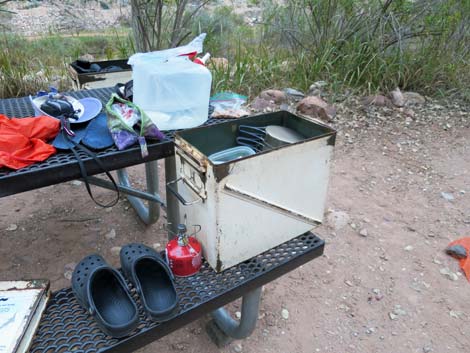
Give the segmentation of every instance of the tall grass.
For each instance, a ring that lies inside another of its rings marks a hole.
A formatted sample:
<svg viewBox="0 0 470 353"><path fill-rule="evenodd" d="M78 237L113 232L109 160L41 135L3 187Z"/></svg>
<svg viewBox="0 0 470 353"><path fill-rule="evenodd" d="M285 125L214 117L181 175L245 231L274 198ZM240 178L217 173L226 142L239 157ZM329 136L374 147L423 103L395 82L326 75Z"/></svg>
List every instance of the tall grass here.
<svg viewBox="0 0 470 353"><path fill-rule="evenodd" d="M201 32L208 32L205 47L213 56L222 56L228 58L229 66L213 67L213 91L231 90L253 96L263 89L289 87L306 90L313 81L326 80L333 89L352 88L359 91L387 91L397 86L406 90L415 90L426 94L457 93L470 99L470 0L286 0L282 2L274 0L262 0L257 2L261 9L260 19L253 25L227 7L217 7L210 11L201 9L188 19L189 10L184 16L184 32L179 32L187 41ZM101 37L63 38L56 36L30 41L14 36L0 37L2 49L0 53L0 97L30 94L46 84L41 77L65 76L64 66L87 52L99 59L125 58L134 53L137 47L130 31L126 32L111 32ZM171 31L158 37L158 26L152 29L156 45L163 48L172 45ZM170 8L162 7L157 14L148 14L150 21L162 15L162 24L173 22L176 16L169 13Z"/></svg>
<svg viewBox="0 0 470 353"><path fill-rule="evenodd" d="M251 37L236 31L219 32L221 43L233 43L225 53L234 64L232 68L215 72L215 84L222 89L234 88L248 93L245 84L250 84L251 90L263 89L263 85L275 87L288 85L305 90L315 80L326 80L334 86L344 86L370 91L386 91L395 87L431 94L440 92L457 91L470 97L470 71L469 67L470 33L470 2L457 0L387 0L383 1L317 0L288 0L284 3L263 1L262 21L254 28Z"/></svg>
<svg viewBox="0 0 470 353"><path fill-rule="evenodd" d="M63 37L56 35L46 36L34 39L30 39L5 33L0 36L0 86L0 98L25 96L47 88L52 85L61 90L67 90L72 88L72 83L67 74L67 65L85 54L90 54L98 60L108 60L118 58L127 58L134 51L129 33L120 33L114 32L108 35L98 36Z"/></svg>
<svg viewBox="0 0 470 353"><path fill-rule="evenodd" d="M347 85L386 90L398 86L407 89L420 89L432 94L437 88L448 89L458 86L462 88L468 87L469 80L470 18L470 2L457 0L388 0L382 1L312 0L288 0L286 5L270 5L266 7L263 41L288 48L293 56L297 57L299 53L308 56L310 64L302 74L310 81L320 78L338 80Z"/></svg>

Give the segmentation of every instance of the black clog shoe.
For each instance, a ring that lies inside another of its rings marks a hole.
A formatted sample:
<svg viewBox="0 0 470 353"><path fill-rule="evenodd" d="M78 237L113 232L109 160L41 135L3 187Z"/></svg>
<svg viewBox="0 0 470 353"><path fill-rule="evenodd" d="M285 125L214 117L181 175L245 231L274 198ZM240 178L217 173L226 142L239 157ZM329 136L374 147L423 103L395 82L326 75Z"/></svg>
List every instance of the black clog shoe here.
<svg viewBox="0 0 470 353"><path fill-rule="evenodd" d="M128 335L138 326L138 310L135 302L131 296L129 288L125 280L119 271L109 266L100 255L93 254L82 259L76 266L72 276L72 289L80 305L85 308L94 319L103 332L110 336L120 338Z"/></svg>
<svg viewBox="0 0 470 353"><path fill-rule="evenodd" d="M122 269L125 276L134 286L141 299L144 308L153 320L161 322L169 319L174 316L177 309L178 299L175 287L174 277L169 267L164 259L154 250L142 244L133 243L123 247L120 252L120 257Z"/></svg>

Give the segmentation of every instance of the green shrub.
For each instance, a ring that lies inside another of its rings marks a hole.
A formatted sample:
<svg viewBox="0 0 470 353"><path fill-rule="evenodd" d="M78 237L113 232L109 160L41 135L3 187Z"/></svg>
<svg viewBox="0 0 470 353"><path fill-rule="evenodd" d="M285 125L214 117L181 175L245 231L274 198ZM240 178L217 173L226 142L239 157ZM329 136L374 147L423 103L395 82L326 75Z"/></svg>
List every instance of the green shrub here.
<svg viewBox="0 0 470 353"><path fill-rule="evenodd" d="M5 34L0 35L0 74L0 98L18 97L36 93L37 91L46 89L52 84L61 90L67 90L72 88L71 81L68 77L66 66L84 54L92 54L97 60L107 60L119 58L127 58L133 51L129 35L123 36L116 32L107 36L61 37L57 35L47 36L33 40L29 40L23 37Z"/></svg>

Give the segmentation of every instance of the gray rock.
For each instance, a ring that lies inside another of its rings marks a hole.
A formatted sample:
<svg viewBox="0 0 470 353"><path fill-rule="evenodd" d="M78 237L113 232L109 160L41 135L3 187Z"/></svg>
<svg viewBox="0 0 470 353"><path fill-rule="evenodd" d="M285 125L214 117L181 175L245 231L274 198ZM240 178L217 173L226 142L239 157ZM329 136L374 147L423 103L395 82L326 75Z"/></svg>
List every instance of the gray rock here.
<svg viewBox="0 0 470 353"><path fill-rule="evenodd" d="M440 268L440 273L449 279L449 280L456 281L458 280L458 275L455 273L451 271L447 268L442 268L441 270Z"/></svg>
<svg viewBox="0 0 470 353"><path fill-rule="evenodd" d="M235 344L233 347L233 351L237 353L241 353L243 349L242 345L239 343Z"/></svg>
<svg viewBox="0 0 470 353"><path fill-rule="evenodd" d="M302 92L295 89L290 88L286 88L283 90L289 100L290 99L297 101L305 97L305 94Z"/></svg>
<svg viewBox="0 0 470 353"><path fill-rule="evenodd" d="M71 280L73 272L76 266L76 263L69 263L64 266L64 276L67 280Z"/></svg>
<svg viewBox="0 0 470 353"><path fill-rule="evenodd" d="M287 309L283 308L281 311L281 315L284 320L288 320L289 318L289 311Z"/></svg>
<svg viewBox="0 0 470 353"><path fill-rule="evenodd" d="M424 97L418 93L414 92L403 92L402 94L404 99L405 105L417 105L424 104L426 101Z"/></svg>
<svg viewBox="0 0 470 353"><path fill-rule="evenodd" d="M76 265L76 263L72 262L73 263L69 263L64 266L64 270L67 271L67 270L72 271L75 269Z"/></svg>
<svg viewBox="0 0 470 353"><path fill-rule="evenodd" d="M394 314L399 316L403 316L407 315L407 312L403 309L402 309L401 305L396 304L393 310L393 312Z"/></svg>
<svg viewBox="0 0 470 353"><path fill-rule="evenodd" d="M463 313L459 311L451 310L450 309L449 314L452 318L460 319L463 315Z"/></svg>
<svg viewBox="0 0 470 353"><path fill-rule="evenodd" d="M264 99L260 97L256 97L252 102L250 105L250 107L253 111L257 112L261 112L272 111L277 110L279 106L272 101Z"/></svg>
<svg viewBox="0 0 470 353"><path fill-rule="evenodd" d="M82 185L82 182L78 180L75 180L71 181L71 184L74 186L78 186Z"/></svg>
<svg viewBox="0 0 470 353"><path fill-rule="evenodd" d="M63 275L64 275L64 278L70 281L72 277L73 271L65 271Z"/></svg>
<svg viewBox="0 0 470 353"><path fill-rule="evenodd" d="M405 99L402 93L398 87L391 91L390 93L390 97L393 104L398 107L403 107L405 104Z"/></svg>
<svg viewBox="0 0 470 353"><path fill-rule="evenodd" d="M110 252L114 255L119 255L120 252L122 247L118 246L114 246L116 247L112 247L110 250Z"/></svg>
<svg viewBox="0 0 470 353"><path fill-rule="evenodd" d="M80 59L78 60L88 61L92 62L95 61L95 57L91 54L87 53L88 54L84 54L78 58Z"/></svg>
<svg viewBox="0 0 470 353"><path fill-rule="evenodd" d="M366 106L373 105L373 106L386 107L393 107L392 101L389 98L382 95L371 95L373 96L368 96L363 98L362 100L362 104Z"/></svg>
<svg viewBox="0 0 470 353"><path fill-rule="evenodd" d="M19 227L15 224L10 224L6 229L6 231L16 231L18 228Z"/></svg>
<svg viewBox="0 0 470 353"><path fill-rule="evenodd" d="M259 96L261 98L268 101L271 101L276 104L281 104L286 102L287 100L287 95L283 91L277 90L273 90L269 89L271 90L265 90L260 93Z"/></svg>
<svg viewBox="0 0 470 353"><path fill-rule="evenodd" d="M297 108L297 112L306 115L326 121L330 121L334 118L336 114L336 110L333 106L328 104L324 100L319 97L313 96L308 96L303 99L298 103Z"/></svg>
<svg viewBox="0 0 470 353"><path fill-rule="evenodd" d="M364 228L359 231L359 235L363 236L361 237L366 237L368 236L368 232L367 229Z"/></svg>
<svg viewBox="0 0 470 353"><path fill-rule="evenodd" d="M108 240L112 240L116 238L116 233L115 229L110 229L112 230L107 233L107 235L106 233L104 237Z"/></svg>
<svg viewBox="0 0 470 353"><path fill-rule="evenodd" d="M327 214L327 221L335 230L339 230L344 227L349 223L350 219L349 215L346 212L342 211L337 211L333 210Z"/></svg>
<svg viewBox="0 0 470 353"><path fill-rule="evenodd" d="M317 81L310 85L310 86L307 93L307 96L321 96L323 92L323 88L327 86L327 82L325 81Z"/></svg>

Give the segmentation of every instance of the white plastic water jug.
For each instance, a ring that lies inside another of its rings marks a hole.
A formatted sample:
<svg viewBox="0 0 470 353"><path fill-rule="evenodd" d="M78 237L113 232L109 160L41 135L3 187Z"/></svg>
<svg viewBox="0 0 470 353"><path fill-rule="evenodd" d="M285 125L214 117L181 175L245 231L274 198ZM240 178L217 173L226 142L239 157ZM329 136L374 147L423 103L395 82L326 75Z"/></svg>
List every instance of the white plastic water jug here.
<svg viewBox="0 0 470 353"><path fill-rule="evenodd" d="M143 109L161 131L189 128L201 125L208 119L208 111L212 77L210 71L202 65L194 63L186 57L177 57L163 58L144 54L133 64L133 102Z"/></svg>

